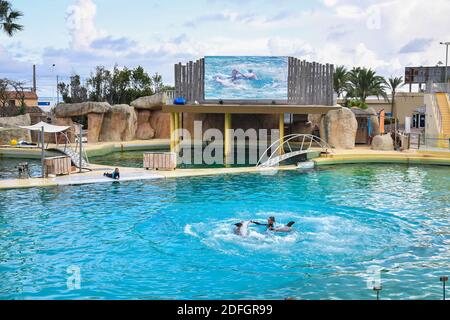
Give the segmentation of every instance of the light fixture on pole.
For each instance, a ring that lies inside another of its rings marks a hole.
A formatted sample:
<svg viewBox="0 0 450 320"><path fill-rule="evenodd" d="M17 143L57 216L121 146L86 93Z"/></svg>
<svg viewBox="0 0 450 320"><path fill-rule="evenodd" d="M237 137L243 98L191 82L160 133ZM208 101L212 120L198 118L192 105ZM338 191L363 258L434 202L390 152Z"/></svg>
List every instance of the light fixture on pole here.
<svg viewBox="0 0 450 320"><path fill-rule="evenodd" d="M56 104L55 97L55 88L54 88L52 84L51 88L52 86L52 101L55 106ZM56 64L52 64L52 78L55 74L55 70ZM56 88L57 91L59 89L57 88Z"/></svg>
<svg viewBox="0 0 450 320"><path fill-rule="evenodd" d="M447 83L448 83L448 60L449 50L450 42L440 42L441 45L445 45L446 47L446 59L444 75L445 75L444 82Z"/></svg>
<svg viewBox="0 0 450 320"><path fill-rule="evenodd" d="M440 280L443 284L443 300L446 300L446 282L448 281L448 277L446 276L442 276L444 277L440 277Z"/></svg>
<svg viewBox="0 0 450 320"><path fill-rule="evenodd" d="M372 289L375 291L376 291L376 299L379 300L380 300L380 291L382 291L382 286L377 286Z"/></svg>

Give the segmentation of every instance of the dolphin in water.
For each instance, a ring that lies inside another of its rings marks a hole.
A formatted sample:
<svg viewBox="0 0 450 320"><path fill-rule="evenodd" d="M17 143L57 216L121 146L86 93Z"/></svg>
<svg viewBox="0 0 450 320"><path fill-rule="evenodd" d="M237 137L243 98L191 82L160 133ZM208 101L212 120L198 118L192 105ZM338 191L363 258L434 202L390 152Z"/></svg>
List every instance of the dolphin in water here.
<svg viewBox="0 0 450 320"><path fill-rule="evenodd" d="M250 225L250 221L242 221L244 222L236 223L235 225L236 227L234 231L235 234L240 236L247 237L249 233L248 228L249 223Z"/></svg>
<svg viewBox="0 0 450 320"><path fill-rule="evenodd" d="M272 230L275 232L289 232L293 231L293 230L292 226L296 223L294 222L289 222L288 224L282 227L276 228Z"/></svg>

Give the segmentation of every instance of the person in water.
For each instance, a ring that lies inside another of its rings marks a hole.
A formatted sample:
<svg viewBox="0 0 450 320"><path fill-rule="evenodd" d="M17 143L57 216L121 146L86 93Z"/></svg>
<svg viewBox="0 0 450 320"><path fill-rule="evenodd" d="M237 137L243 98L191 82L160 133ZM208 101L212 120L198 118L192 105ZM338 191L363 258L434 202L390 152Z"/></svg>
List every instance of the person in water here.
<svg viewBox="0 0 450 320"><path fill-rule="evenodd" d="M242 73L235 69L233 69L232 72L231 76L231 80L234 81L241 79L243 77Z"/></svg>
<svg viewBox="0 0 450 320"><path fill-rule="evenodd" d="M271 231L275 230L275 217L272 216L268 218L267 223L267 224L260 223L255 221L251 221L251 223L261 226L266 226L267 228L267 230L271 230Z"/></svg>
<svg viewBox="0 0 450 320"><path fill-rule="evenodd" d="M256 75L251 68L250 70L249 68L248 73L242 75L245 79L250 80L257 80L257 76Z"/></svg>
<svg viewBox="0 0 450 320"><path fill-rule="evenodd" d="M247 70L247 73L244 74L237 70L238 69L234 69L232 70L231 79L232 81L236 81L241 79L250 80L257 80L257 76L256 75L253 71L252 69Z"/></svg>
<svg viewBox="0 0 450 320"><path fill-rule="evenodd" d="M109 178L111 178L115 180L119 180L120 178L120 173L118 168L115 168L114 172L112 173L104 173L104 177L105 176Z"/></svg>

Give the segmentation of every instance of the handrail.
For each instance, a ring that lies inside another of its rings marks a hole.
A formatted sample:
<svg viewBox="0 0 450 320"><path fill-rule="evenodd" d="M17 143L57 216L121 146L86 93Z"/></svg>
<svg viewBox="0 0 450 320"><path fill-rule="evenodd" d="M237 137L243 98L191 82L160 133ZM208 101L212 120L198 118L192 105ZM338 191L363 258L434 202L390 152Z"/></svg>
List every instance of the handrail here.
<svg viewBox="0 0 450 320"><path fill-rule="evenodd" d="M67 150L71 151L73 153L78 154L78 156L82 158L87 165L89 165L89 160L85 148L83 148L83 155L80 155L78 151L76 149L78 148L74 148L70 145L73 145L68 136L65 132L61 132L65 138L65 142L64 149L60 151L62 151L66 154L67 154Z"/></svg>
<svg viewBox="0 0 450 320"><path fill-rule="evenodd" d="M289 142L297 138L303 138L301 145L300 150L304 150L306 137L309 138L309 144L306 150L309 150L312 146L313 142L317 143L322 148L322 152L328 152L328 150L333 148L325 141L319 137L309 134L291 134L279 139L270 145L262 155L258 161L256 166L258 167L262 165L262 160L275 145L278 145L274 152L270 156L264 163L269 163L273 159L274 155L279 154L280 149L284 147L285 144L287 144L291 152L289 153L293 153L292 149ZM279 142L284 141L282 144Z"/></svg>
<svg viewBox="0 0 450 320"><path fill-rule="evenodd" d="M436 98L436 94L432 94L431 97L432 101L431 106L432 104L432 112L435 117L437 121L437 128L440 133L442 133L443 128L442 123L442 117L441 112L439 107L438 102Z"/></svg>

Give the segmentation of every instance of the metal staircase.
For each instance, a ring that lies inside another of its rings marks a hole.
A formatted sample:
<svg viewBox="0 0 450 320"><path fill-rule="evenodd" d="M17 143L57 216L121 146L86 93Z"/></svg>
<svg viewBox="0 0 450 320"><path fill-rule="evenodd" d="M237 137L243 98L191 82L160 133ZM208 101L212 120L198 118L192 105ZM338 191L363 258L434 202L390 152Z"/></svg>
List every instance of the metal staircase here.
<svg viewBox="0 0 450 320"><path fill-rule="evenodd" d="M70 157L72 162L75 167L80 168L80 153L76 149L71 146L72 144L69 139L69 138L66 133L62 133L64 136L66 141L64 146L56 146L54 149ZM82 168L80 169L89 169L89 162L86 151L84 150L83 154L81 157L81 164Z"/></svg>

